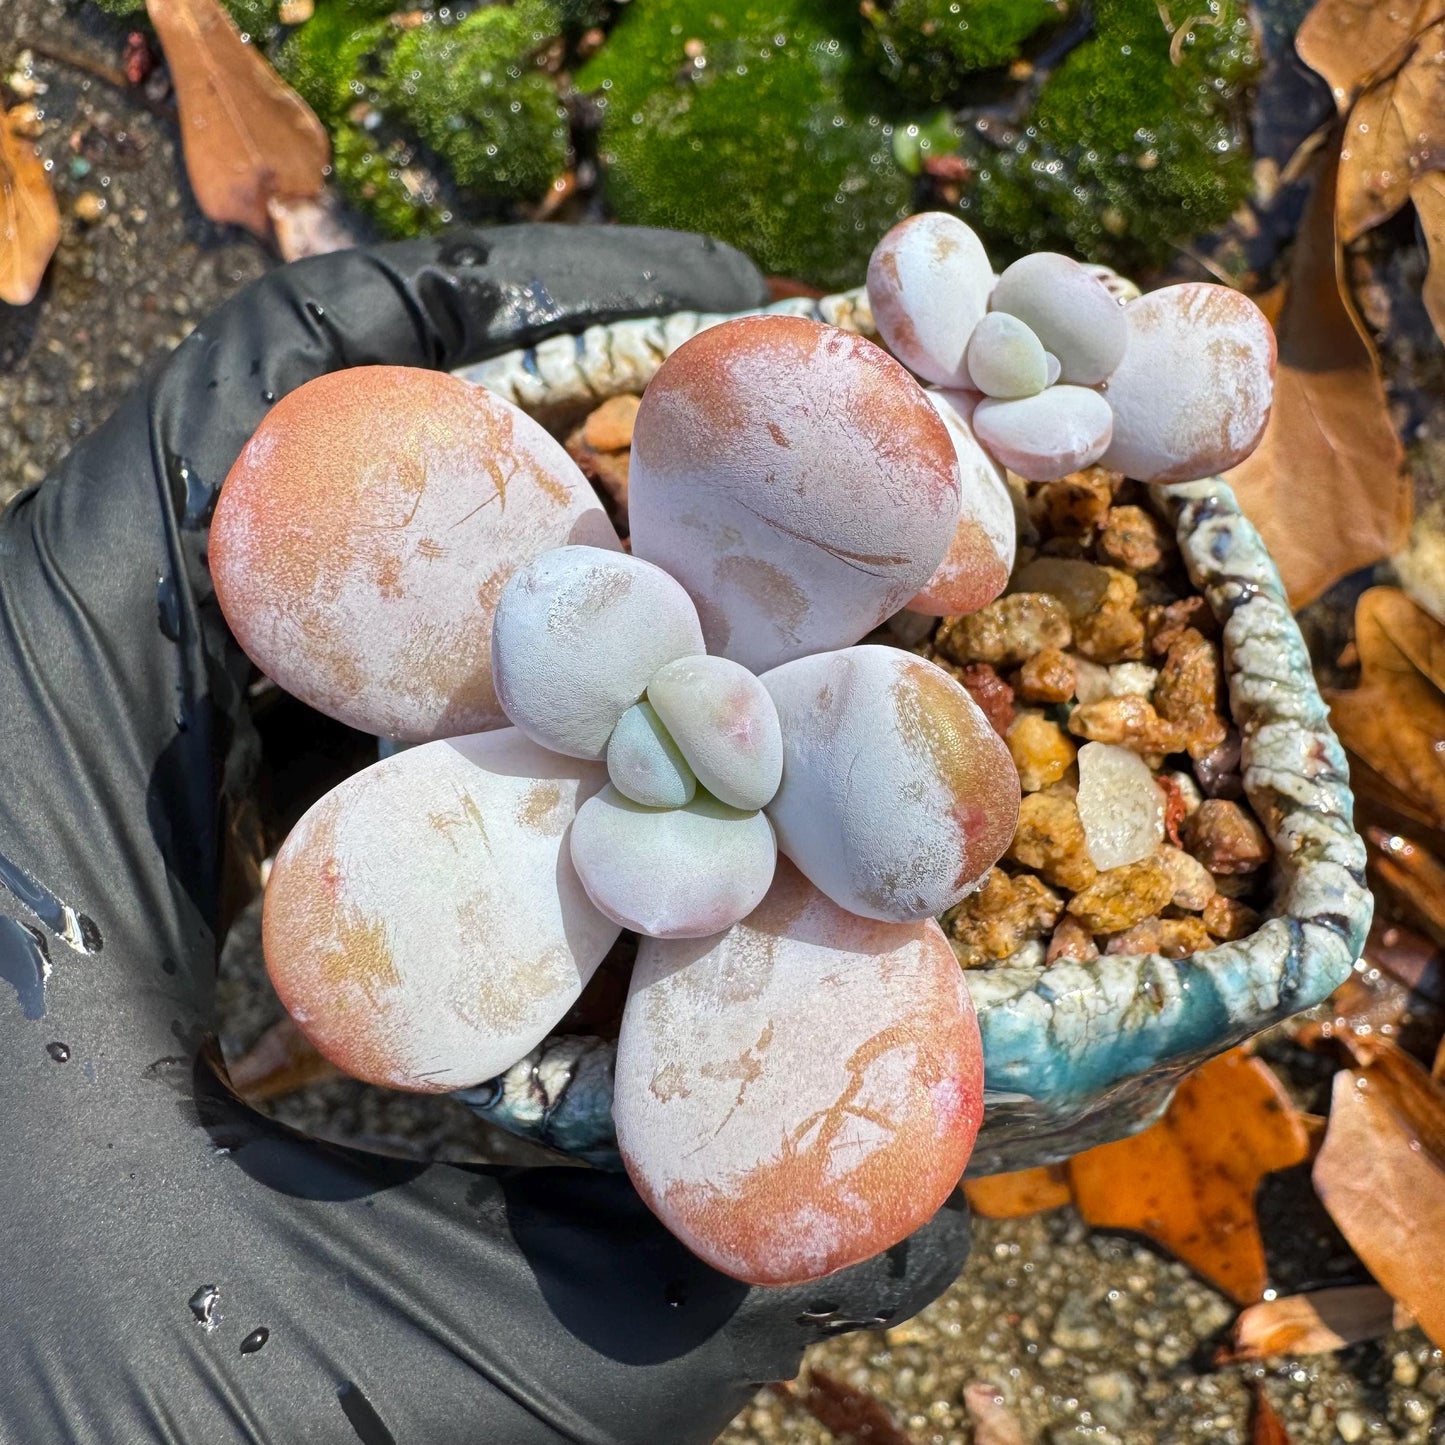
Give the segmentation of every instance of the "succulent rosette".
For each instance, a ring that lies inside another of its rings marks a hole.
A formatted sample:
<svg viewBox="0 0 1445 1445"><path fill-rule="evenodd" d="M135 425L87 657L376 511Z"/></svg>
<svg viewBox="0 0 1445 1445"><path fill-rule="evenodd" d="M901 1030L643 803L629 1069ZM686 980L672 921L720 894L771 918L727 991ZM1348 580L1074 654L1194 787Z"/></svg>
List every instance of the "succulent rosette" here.
<svg viewBox="0 0 1445 1445"><path fill-rule="evenodd" d="M1208 283L1185 283L1150 292L1122 306L1090 269L1055 252L1026 255L996 276L978 236L958 218L931 211L906 219L885 236L870 260L867 291L879 332L897 358L937 389L939 404L953 407L983 454L1030 481L1050 481L1095 462L1143 482L1167 483L1201 479L1226 470L1250 455L1261 438L1271 406L1276 353L1273 331L1255 304L1238 292Z"/></svg>
<svg viewBox="0 0 1445 1445"><path fill-rule="evenodd" d="M350 725L415 745L345 780L304 815L276 856L262 919L266 964L283 1003L317 1048L347 1073L391 1088L461 1090L504 1072L554 1030L626 928L640 939L618 1044L613 1108L622 1159L642 1195L671 1231L716 1268L755 1284L810 1280L888 1248L928 1220L959 1181L983 1115L980 1036L962 971L936 918L977 886L1014 838L1021 792L1009 749L955 677L917 655L864 640L905 606L940 616L977 610L1006 588L1014 559L1014 512L1003 468L1049 477L1112 454L1147 459L1139 476L1174 476L1259 430L1237 401L1269 394L1264 352L1231 302L1191 299L1121 307L1089 273L1061 256L996 278L962 222L924 215L886 236L870 270L870 299L893 356L867 339L796 315L766 314L717 323L676 349L645 389L632 438L627 551L574 461L536 420L489 392L435 372L364 366L312 381L275 405L226 478L211 531L210 566L226 620L253 661L294 695ZM1143 407L1134 373L1184 344L1186 366ZM1196 356L1213 358L1215 380L1197 386Z"/></svg>

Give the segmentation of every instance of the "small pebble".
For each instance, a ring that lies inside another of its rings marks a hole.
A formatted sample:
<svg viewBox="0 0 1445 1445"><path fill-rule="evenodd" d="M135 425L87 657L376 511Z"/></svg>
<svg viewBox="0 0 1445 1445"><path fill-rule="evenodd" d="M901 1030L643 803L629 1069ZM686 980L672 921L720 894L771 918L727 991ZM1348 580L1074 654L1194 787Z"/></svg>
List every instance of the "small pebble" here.
<svg viewBox="0 0 1445 1445"><path fill-rule="evenodd" d="M1076 669L1074 659L1057 647L1045 647L1025 662L1020 670L1016 686L1017 694L1024 702L1050 704L1069 701L1074 696Z"/></svg>
<svg viewBox="0 0 1445 1445"><path fill-rule="evenodd" d="M1109 695L1116 697L1136 696L1151 700L1159 674L1157 669L1137 661L1116 664L1109 669Z"/></svg>
<svg viewBox="0 0 1445 1445"><path fill-rule="evenodd" d="M605 401L588 416L581 430L581 439L589 448L604 452L618 452L630 447L637 413L641 404L639 396L621 395Z"/></svg>
<svg viewBox="0 0 1445 1445"><path fill-rule="evenodd" d="M1211 935L1220 941L1233 941L1247 937L1259 927L1260 913L1241 902L1216 891L1206 902L1202 911L1202 923Z"/></svg>
<svg viewBox="0 0 1445 1445"><path fill-rule="evenodd" d="M1086 838L1075 800L1068 792L1057 788L1023 796L1015 837L1006 855L1011 859L1035 870L1051 885L1071 890L1084 889L1095 880L1098 870L1089 857Z"/></svg>
<svg viewBox="0 0 1445 1445"><path fill-rule="evenodd" d="M1006 735L1006 741L1018 771L1022 790L1026 793L1036 792L1059 781L1073 764L1077 748L1061 726L1037 713L1027 712L1019 715Z"/></svg>
<svg viewBox="0 0 1445 1445"><path fill-rule="evenodd" d="M1080 921L1071 915L1065 915L1056 926L1046 954L1046 963L1051 964L1060 959L1070 959L1087 962L1097 959L1100 955L1093 937Z"/></svg>
<svg viewBox="0 0 1445 1445"><path fill-rule="evenodd" d="M1067 904L1067 911L1077 917L1092 934L1111 934L1121 932L1157 913L1168 904L1173 890L1173 883L1167 870L1153 858L1101 872L1089 887L1078 892Z"/></svg>
<svg viewBox="0 0 1445 1445"><path fill-rule="evenodd" d="M1067 611L1056 598L1028 592L1016 592L997 599L973 614L944 621L934 644L947 659L962 664L981 662L996 666L1018 666L1048 645L1063 649L1073 640Z"/></svg>
<svg viewBox="0 0 1445 1445"><path fill-rule="evenodd" d="M1090 741L1078 753L1079 781L1077 805L1091 860L1101 871L1139 862L1157 852L1164 838L1164 797L1146 763L1128 748Z"/></svg>
<svg viewBox="0 0 1445 1445"><path fill-rule="evenodd" d="M972 967L1013 956L1028 942L1046 936L1063 915L1063 900L1037 877L1027 873L1012 875L997 867L992 870L983 884L944 918L945 929L963 966Z"/></svg>
<svg viewBox="0 0 1445 1445"><path fill-rule="evenodd" d="M1366 1428L1363 1420L1354 1411L1344 1410L1336 1418L1336 1428L1341 1439L1351 1445L1364 1438Z"/></svg>
<svg viewBox="0 0 1445 1445"><path fill-rule="evenodd" d="M1153 514L1138 506L1126 505L1110 508L1104 520L1103 529L1096 543L1097 552L1103 560L1131 572L1148 572L1160 566L1166 554L1168 535L1162 523Z"/></svg>
<svg viewBox="0 0 1445 1445"><path fill-rule="evenodd" d="M1194 857L1180 848L1166 844L1159 851L1159 859L1169 871L1174 882L1175 889L1171 902L1174 907L1197 913L1206 908L1217 895L1213 875Z"/></svg>
<svg viewBox="0 0 1445 1445"><path fill-rule="evenodd" d="M1255 871L1267 862L1273 850L1261 827L1239 803L1230 800L1209 798L1184 823L1182 830L1186 848L1214 874L1243 874Z"/></svg>
<svg viewBox="0 0 1445 1445"><path fill-rule="evenodd" d="M1014 718L1014 690L988 663L971 663L959 670L959 680L1000 736L1005 736Z"/></svg>
<svg viewBox="0 0 1445 1445"><path fill-rule="evenodd" d="M1151 703L1138 696L1111 697L1080 705L1070 714L1069 730L1083 739L1127 747L1147 757L1159 757L1182 750L1184 739L1179 725L1160 718Z"/></svg>
<svg viewBox="0 0 1445 1445"><path fill-rule="evenodd" d="M106 204L103 198L93 192L83 190L73 201L73 211L78 220L88 225L98 222L105 213Z"/></svg>
<svg viewBox="0 0 1445 1445"><path fill-rule="evenodd" d="M1043 485L1030 497L1030 514L1043 531L1057 537L1088 537L1101 525L1109 514L1116 475L1098 467L1090 467Z"/></svg>

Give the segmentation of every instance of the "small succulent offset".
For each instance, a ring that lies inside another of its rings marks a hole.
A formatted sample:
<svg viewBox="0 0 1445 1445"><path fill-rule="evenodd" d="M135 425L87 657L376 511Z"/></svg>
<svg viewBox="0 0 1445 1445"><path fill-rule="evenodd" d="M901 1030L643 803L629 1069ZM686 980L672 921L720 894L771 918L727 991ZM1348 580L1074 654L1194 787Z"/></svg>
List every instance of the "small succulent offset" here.
<svg viewBox="0 0 1445 1445"><path fill-rule="evenodd" d="M1274 332L1253 301L1222 286L1191 282L1159 289L1121 306L1094 274L1068 256L1044 252L1024 256L996 277L981 243L966 223L944 213L923 213L898 224L878 245L868 267L868 292L878 330L898 359L941 391L995 461L1033 482L1053 480L1095 462L1144 482L1178 482L1211 476L1238 463L1257 446L1269 414L1275 358Z"/></svg>
<svg viewBox="0 0 1445 1445"><path fill-rule="evenodd" d="M218 601L245 651L282 687L352 726L420 744L351 777L315 804L283 844L269 879L262 926L267 964L282 1001L316 1046L349 1074L397 1088L445 1092L502 1074L557 1026L625 927L641 935L617 1051L614 1112L622 1157L644 1200L690 1248L721 1270L754 1284L811 1280L891 1246L931 1217L963 1173L983 1111L981 1041L962 972L935 917L975 888L1014 837L1021 791L1008 749L960 683L930 661L865 639L903 607L945 616L979 609L1006 588L1014 556L1013 514L996 443L981 445L986 403L960 387L1011 389L998 408L1034 404L1043 420L1009 424L1051 468L1071 469L1074 391L1113 414L1131 356L1179 334L1175 309L1085 366L1095 336L1142 304L1104 312L1052 263L1003 310L985 261L982 296L958 285L957 262L911 221L888 236L875 263L880 327L900 359L949 390L925 391L895 358L864 338L791 314L752 316L716 324L676 349L648 386L635 422L629 491L630 554L568 454L534 419L489 393L435 372L364 366L310 382L275 405L225 480L209 548ZM1178 428L1161 412L1148 436L1168 447ZM1025 330L1058 359L1041 372Z"/></svg>

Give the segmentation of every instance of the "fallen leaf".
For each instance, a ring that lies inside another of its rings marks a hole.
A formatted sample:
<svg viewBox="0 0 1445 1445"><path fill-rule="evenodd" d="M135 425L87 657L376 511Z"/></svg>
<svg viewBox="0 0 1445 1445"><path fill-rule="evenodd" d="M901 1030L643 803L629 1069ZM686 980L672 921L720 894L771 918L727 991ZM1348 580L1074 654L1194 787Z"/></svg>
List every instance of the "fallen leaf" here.
<svg viewBox="0 0 1445 1445"><path fill-rule="evenodd" d="M231 1086L238 1095L256 1103L284 1097L314 1083L339 1077L339 1071L316 1051L289 1015L284 1015L266 1030L246 1052L226 1067Z"/></svg>
<svg viewBox="0 0 1445 1445"><path fill-rule="evenodd" d="M1262 1384L1254 1381L1251 1432L1251 1445L1291 1445L1290 1437L1282 1421L1268 1399Z"/></svg>
<svg viewBox="0 0 1445 1445"><path fill-rule="evenodd" d="M1059 1207L1070 1202L1072 1197L1065 1165L1051 1165L1009 1173L964 1180L964 1191L971 1208L975 1213L990 1219L1005 1219L1025 1216Z"/></svg>
<svg viewBox="0 0 1445 1445"><path fill-rule="evenodd" d="M1350 112L1341 151L1337 203L1337 223L1340 243L1347 244L1395 214L1410 197L1412 184L1419 175L1445 165L1445 21L1421 31L1402 67L1371 85L1358 99Z"/></svg>
<svg viewBox="0 0 1445 1445"><path fill-rule="evenodd" d="M1386 888L1398 903L1438 940L1445 941L1445 867L1435 855L1404 836L1370 826L1364 829L1367 846L1367 866L1372 885Z"/></svg>
<svg viewBox="0 0 1445 1445"><path fill-rule="evenodd" d="M1303 62L1328 81L1340 112L1347 110L1354 91L1399 68L1419 32L1445 17L1445 0L1320 0L1298 28L1296 50Z"/></svg>
<svg viewBox="0 0 1445 1445"><path fill-rule="evenodd" d="M1263 1175L1304 1161L1311 1150L1308 1134L1277 1078L1263 1062L1237 1049L1205 1064L1182 1083L1165 1117L1139 1135L1082 1153L1069 1162L1070 1180L1078 1208L1091 1226L1140 1230L1242 1304L1260 1299L1267 1281L1266 1263L1254 1208L1255 1191Z"/></svg>
<svg viewBox="0 0 1445 1445"><path fill-rule="evenodd" d="M1438 1085L1445 1085L1445 1037L1442 1037L1433 1065L1431 1073L1432 1081Z"/></svg>
<svg viewBox="0 0 1445 1445"><path fill-rule="evenodd" d="M265 240L272 235L267 203L273 198L315 197L322 193L331 151L325 130L309 107L273 70L257 47L244 42L238 29L217 0L145 0L165 54L176 90L187 173L199 207L214 222L239 224Z"/></svg>
<svg viewBox="0 0 1445 1445"><path fill-rule="evenodd" d="M1294 607L1304 606L1342 576L1399 551L1408 536L1413 495L1402 465L1403 452L1391 419L1375 351L1343 287L1335 228L1337 157L1324 161L1295 241L1288 278L1288 292L1277 329L1278 357L1273 410L1257 451L1225 475L1272 552Z"/></svg>
<svg viewBox="0 0 1445 1445"><path fill-rule="evenodd" d="M1436 680L1445 678L1445 628L1398 589L1382 587L1367 590L1356 605L1355 624L1361 671L1360 685L1354 690L1330 693L1331 721L1344 746L1366 762L1391 785L1424 807L1437 826L1445 825L1445 759L1437 745L1445 736L1445 699Z"/></svg>
<svg viewBox="0 0 1445 1445"><path fill-rule="evenodd" d="M1332 1352L1362 1341L1382 1337L1394 1328L1395 1303L1388 1293L1375 1284L1322 1289L1305 1294L1281 1297L1249 1306L1235 1321L1231 1348L1222 1362L1257 1361L1281 1354L1301 1355Z"/></svg>
<svg viewBox="0 0 1445 1445"><path fill-rule="evenodd" d="M1411 188L1411 198L1426 239L1429 255L1429 265L1422 293L1424 305L1438 335L1445 341L1445 173L1436 171L1417 178Z"/></svg>
<svg viewBox="0 0 1445 1445"><path fill-rule="evenodd" d="M1434 1344L1445 1347L1445 1091L1403 1050L1378 1036L1362 1036L1350 1042L1357 1066L1335 1075L1328 1132L1313 1168L1314 1187L1340 1231L1383 1288L1412 1314Z"/></svg>
<svg viewBox="0 0 1445 1445"><path fill-rule="evenodd" d="M1024 1445L1024 1436L1017 1418L1006 1406L1003 1395L994 1385L986 1383L973 1383L966 1386L963 1393L965 1409L973 1426L973 1445Z"/></svg>
<svg viewBox="0 0 1445 1445"><path fill-rule="evenodd" d="M12 133L6 114L0 106L0 300L15 306L27 305L35 296L60 238L60 216L49 179L32 143Z"/></svg>
<svg viewBox="0 0 1445 1445"><path fill-rule="evenodd" d="M890 1411L872 1394L847 1384L836 1377L814 1368L809 1371L806 1386L791 1393L792 1397L840 1440L840 1445L915 1445L913 1439L898 1425Z"/></svg>
<svg viewBox="0 0 1445 1445"><path fill-rule="evenodd" d="M1371 927L1364 951L1364 958L1406 989L1429 1003L1445 1005L1445 953L1435 941L1408 928L1376 918Z"/></svg>

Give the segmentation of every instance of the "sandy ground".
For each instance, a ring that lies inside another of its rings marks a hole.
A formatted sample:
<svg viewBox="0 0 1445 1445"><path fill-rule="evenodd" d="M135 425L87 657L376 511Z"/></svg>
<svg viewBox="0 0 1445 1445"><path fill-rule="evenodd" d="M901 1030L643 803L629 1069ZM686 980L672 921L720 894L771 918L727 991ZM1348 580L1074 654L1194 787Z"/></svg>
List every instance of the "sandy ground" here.
<svg viewBox="0 0 1445 1445"><path fill-rule="evenodd" d="M1137 1239L1088 1230L1070 1208L1047 1215L1009 1223L978 1222L974 1255L956 1286L920 1317L879 1334L849 1336L817 1348L810 1362L885 1399L918 1442L971 1442L962 1393L971 1382L992 1382L1016 1412L1025 1439L1049 1445L1249 1440L1252 1383L1259 1379L1298 1445L1360 1441L1445 1441L1445 1361L1415 1330L1329 1356L1253 1367L1216 1368L1210 1363L1236 1312L1232 1304L1185 1269ZM46 288L31 307L0 310L0 498L43 478L75 439L105 417L145 369L156 364L212 306L274 263L248 236L206 223L190 200L179 165L177 133L168 115L43 49L115 67L125 29L88 7L51 0L6 0L0 22L0 75L10 75L25 41L34 42L46 128L39 147L51 162L66 231ZM503 1148L458 1105L442 1102L429 1114L405 1100L341 1082L311 1089L285 1106L294 1122L356 1140L406 1145L430 1156L471 1156ZM1281 1293L1366 1277L1324 1216L1301 1168L1266 1180L1259 1200L1274 1282ZM257 972L254 948L236 946L222 986L220 1027L232 1047L244 1046L275 1015L276 1005ZM726 1433L726 1442L828 1442L835 1438L788 1400L766 1390ZM1305 1097L1316 1084L1309 1061L1282 1043L1274 1055ZM93 206L83 195L104 203L97 221L79 219Z"/></svg>

